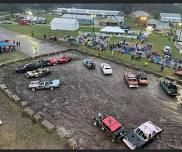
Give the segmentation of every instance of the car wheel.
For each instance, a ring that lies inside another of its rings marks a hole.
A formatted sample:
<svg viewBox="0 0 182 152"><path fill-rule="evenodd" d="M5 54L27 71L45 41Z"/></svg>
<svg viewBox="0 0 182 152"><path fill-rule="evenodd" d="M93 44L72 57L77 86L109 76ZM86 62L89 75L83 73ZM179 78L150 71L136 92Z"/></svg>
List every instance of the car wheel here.
<svg viewBox="0 0 182 152"><path fill-rule="evenodd" d="M114 139L110 140L114 143L116 143L116 140Z"/></svg>
<svg viewBox="0 0 182 152"><path fill-rule="evenodd" d="M97 122L95 120L93 124L95 126L97 126Z"/></svg>
<svg viewBox="0 0 182 152"><path fill-rule="evenodd" d="M54 62L53 66L57 65L55 64Z"/></svg>
<svg viewBox="0 0 182 152"><path fill-rule="evenodd" d="M34 88L32 88L32 91L35 92L37 90Z"/></svg>
<svg viewBox="0 0 182 152"><path fill-rule="evenodd" d="M105 128L103 127L100 129L104 132L105 132Z"/></svg>
<svg viewBox="0 0 182 152"><path fill-rule="evenodd" d="M54 88L52 87L50 87L50 90L54 90Z"/></svg>

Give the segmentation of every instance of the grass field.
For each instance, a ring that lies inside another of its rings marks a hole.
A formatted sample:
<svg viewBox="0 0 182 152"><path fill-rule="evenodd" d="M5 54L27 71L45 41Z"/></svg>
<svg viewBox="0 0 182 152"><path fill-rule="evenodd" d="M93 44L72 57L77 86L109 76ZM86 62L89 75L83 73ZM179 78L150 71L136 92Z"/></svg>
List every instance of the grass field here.
<svg viewBox="0 0 182 152"><path fill-rule="evenodd" d="M0 63L2 63L16 59L18 59L28 57L26 55L21 52L17 51L14 51L10 53L4 53L0 54Z"/></svg>
<svg viewBox="0 0 182 152"><path fill-rule="evenodd" d="M8 12L0 12L0 16L7 15L10 13Z"/></svg>
<svg viewBox="0 0 182 152"><path fill-rule="evenodd" d="M0 98L1 96L0 105L0 120L2 120L4 124L0 126L0 149L62 149L64 145L64 143L58 140L58 139L55 134L51 134L44 129L38 124L32 121L24 115L21 112L20 108L9 99L5 94L0 91Z"/></svg>
<svg viewBox="0 0 182 152"><path fill-rule="evenodd" d="M69 34L73 36L77 36L78 35L78 31L71 32L67 31L51 31L49 27L47 26L38 26L38 25L26 27L18 25L4 25L2 24L1 26L11 30L14 31L16 31L23 34L31 35L31 31L34 31L35 35L35 37L42 39L43 39L43 35L44 33L48 35L55 35L64 36L67 34ZM168 39L168 37L165 37L159 34L151 34L146 42L154 44L153 45L153 50L156 51L161 52L159 53L163 54L163 49L166 44L171 44L173 51L173 57L175 58L182 59L182 55L180 55L178 50L177 50L173 44L173 41ZM160 65L155 64L151 63L146 67L144 66L144 62L148 61L145 59L140 60L142 61L132 60L130 55L125 55L115 54L113 58L118 59L124 62L125 63L136 65L144 69L146 68L156 72L159 72L160 70ZM171 70L173 69L165 68L164 74L169 75L174 77L173 72L175 71ZM79 31L86 32L92 31L92 27L80 27ZM111 56L111 52L110 50L106 50L106 51L102 53L102 55L108 57L113 57ZM96 51L92 49L85 48L84 46L79 46L79 48L96 53L98 51ZM112 37L111 39L111 43L115 41L120 41L124 39L122 38ZM138 42L139 42L140 45L140 41L138 40L134 40L128 39L127 41L135 43ZM57 42L57 44L66 46L70 46L71 45L67 44L61 42ZM99 28L95 28L95 32L99 32Z"/></svg>
<svg viewBox="0 0 182 152"><path fill-rule="evenodd" d="M34 33L34 36L38 38L41 38L42 39L44 34L50 35L63 36L63 37L68 34L73 36L77 36L78 35L78 31L87 32L92 30L92 27L79 27L81 28L77 31L72 32L70 31L51 31L49 26L45 26L44 24L42 25L26 26L21 26L17 24L9 24L11 25L4 24L0 24L0 26L11 30L14 31L31 36L31 31L35 32ZM95 32L99 32L99 28L94 28Z"/></svg>

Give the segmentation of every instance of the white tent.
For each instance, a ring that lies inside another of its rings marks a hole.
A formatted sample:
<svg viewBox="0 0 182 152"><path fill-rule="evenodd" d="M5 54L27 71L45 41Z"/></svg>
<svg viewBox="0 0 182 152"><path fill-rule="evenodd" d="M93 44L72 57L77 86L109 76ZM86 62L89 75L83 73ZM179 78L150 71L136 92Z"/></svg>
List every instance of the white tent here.
<svg viewBox="0 0 182 152"><path fill-rule="evenodd" d="M126 31L120 28L121 27L117 27L107 26L109 27L105 27L100 30L100 32L109 33L113 33L124 34L125 32Z"/></svg>
<svg viewBox="0 0 182 152"><path fill-rule="evenodd" d="M54 19L50 22L50 26L51 30L63 30L70 31L74 31L79 29L79 22L75 19L61 18L52 18Z"/></svg>

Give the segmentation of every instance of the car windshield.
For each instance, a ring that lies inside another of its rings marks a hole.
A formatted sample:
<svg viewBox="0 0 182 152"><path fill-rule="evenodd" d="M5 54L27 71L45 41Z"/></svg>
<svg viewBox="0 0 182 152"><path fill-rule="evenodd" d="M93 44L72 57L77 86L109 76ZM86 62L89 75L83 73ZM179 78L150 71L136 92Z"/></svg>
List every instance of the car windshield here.
<svg viewBox="0 0 182 152"><path fill-rule="evenodd" d="M171 89L172 89L176 90L177 88L175 85L171 84L169 84L168 88Z"/></svg>
<svg viewBox="0 0 182 152"><path fill-rule="evenodd" d="M143 80L147 80L147 78L146 77L142 77L139 79Z"/></svg>
<svg viewBox="0 0 182 152"><path fill-rule="evenodd" d="M149 140L148 139L148 135L143 132L140 128L136 128L134 131L135 134L141 139L145 141Z"/></svg>
<svg viewBox="0 0 182 152"><path fill-rule="evenodd" d="M136 78L129 78L129 81L137 81Z"/></svg>
<svg viewBox="0 0 182 152"><path fill-rule="evenodd" d="M112 69L108 67L107 67L104 69Z"/></svg>

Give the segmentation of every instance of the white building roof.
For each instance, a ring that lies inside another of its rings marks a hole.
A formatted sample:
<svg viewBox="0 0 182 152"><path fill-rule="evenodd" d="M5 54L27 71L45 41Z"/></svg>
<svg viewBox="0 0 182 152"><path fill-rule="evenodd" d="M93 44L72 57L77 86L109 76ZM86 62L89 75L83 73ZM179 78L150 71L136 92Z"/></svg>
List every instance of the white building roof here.
<svg viewBox="0 0 182 152"><path fill-rule="evenodd" d="M161 21L165 22L169 22L170 20L170 22L179 23L181 22L181 15L176 13L160 13L160 17Z"/></svg>
<svg viewBox="0 0 182 152"><path fill-rule="evenodd" d="M160 17L168 17L177 18L181 18L181 15L176 13L160 13Z"/></svg>
<svg viewBox="0 0 182 152"><path fill-rule="evenodd" d="M126 32L124 30L119 27L116 27L108 26L106 27L105 27L100 30L101 32L112 33L120 33L124 34Z"/></svg>
<svg viewBox="0 0 182 152"><path fill-rule="evenodd" d="M136 11L131 14L135 17L147 16L150 16L150 14L146 12L142 11Z"/></svg>
<svg viewBox="0 0 182 152"><path fill-rule="evenodd" d="M101 10L87 9L83 9L69 8L56 8L58 9L53 11L58 12L64 12L66 11L67 13L74 14L88 14L103 15L118 15L122 12L120 11L115 11L105 10Z"/></svg>
<svg viewBox="0 0 182 152"><path fill-rule="evenodd" d="M74 31L79 29L79 23L76 19L62 18L53 18L53 19L50 23L51 30L63 30Z"/></svg>
<svg viewBox="0 0 182 152"><path fill-rule="evenodd" d="M69 14L65 14L61 17L66 18L79 19L89 20L93 20L93 17L90 15L83 15Z"/></svg>
<svg viewBox="0 0 182 152"><path fill-rule="evenodd" d="M54 19L50 22L53 23L60 23L71 24L75 22L77 22L77 20L76 19L62 18L52 18Z"/></svg>

